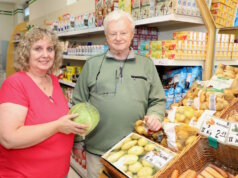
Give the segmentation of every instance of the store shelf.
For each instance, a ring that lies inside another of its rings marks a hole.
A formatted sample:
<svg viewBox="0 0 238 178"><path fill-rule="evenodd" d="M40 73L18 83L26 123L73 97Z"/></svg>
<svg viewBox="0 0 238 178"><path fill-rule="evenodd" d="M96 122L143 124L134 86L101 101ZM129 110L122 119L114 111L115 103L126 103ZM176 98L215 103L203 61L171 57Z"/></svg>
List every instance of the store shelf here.
<svg viewBox="0 0 238 178"><path fill-rule="evenodd" d="M58 34L59 37L65 37L76 36L92 34L103 32L104 28L105 27L94 27L96 28L91 27L93 28L88 28L82 29L78 31L66 32Z"/></svg>
<svg viewBox="0 0 238 178"><path fill-rule="evenodd" d="M140 25L161 26L169 26L175 24L182 23L199 24L204 24L204 23L201 17L197 17L184 15L174 14L170 14L168 15L160 16L144 19L137 20L135 23L135 25Z"/></svg>
<svg viewBox="0 0 238 178"><path fill-rule="evenodd" d="M67 55L63 55L63 59L77 60L79 60L83 61L87 60L90 56L77 56Z"/></svg>
<svg viewBox="0 0 238 178"><path fill-rule="evenodd" d="M219 29L219 33L235 33L233 32L237 33L238 31L238 26L234 27L230 27L222 28Z"/></svg>
<svg viewBox="0 0 238 178"><path fill-rule="evenodd" d="M197 17L184 15L174 14L170 14L168 15L160 16L144 19L142 19L135 21L135 25L137 26L141 25L160 26L158 27L167 26L181 24L185 23L194 24L204 24L204 23L201 17ZM86 35L93 34L101 33L104 31L104 27L97 27L93 28L88 28L82 29L78 31L66 32L58 34L59 37L65 37L74 36L78 36L88 34Z"/></svg>
<svg viewBox="0 0 238 178"><path fill-rule="evenodd" d="M87 178L87 173L86 169L84 169L79 165L81 164L77 163L71 156L70 163L71 167L75 170L78 175L83 178Z"/></svg>
<svg viewBox="0 0 238 178"><path fill-rule="evenodd" d="M199 66L204 67L204 61L202 60L188 60L190 59L184 60L177 60L161 59L152 59L155 65L160 66ZM78 60L88 60L86 59L90 56L75 56L63 55L64 60L65 59ZM64 80L63 82L65 82Z"/></svg>
<svg viewBox="0 0 238 178"><path fill-rule="evenodd" d="M217 60L215 61L215 65L222 64L229 65L238 66L238 59L234 60Z"/></svg>
<svg viewBox="0 0 238 178"><path fill-rule="evenodd" d="M152 59L155 65L158 66L202 66L200 67L204 68L204 64L206 62L203 60L177 60L161 59Z"/></svg>
<svg viewBox="0 0 238 178"><path fill-rule="evenodd" d="M19 43L21 41L19 40L14 40L13 43Z"/></svg>
<svg viewBox="0 0 238 178"><path fill-rule="evenodd" d="M76 83L70 82L65 80L61 80L60 78L59 83L72 87L75 87Z"/></svg>

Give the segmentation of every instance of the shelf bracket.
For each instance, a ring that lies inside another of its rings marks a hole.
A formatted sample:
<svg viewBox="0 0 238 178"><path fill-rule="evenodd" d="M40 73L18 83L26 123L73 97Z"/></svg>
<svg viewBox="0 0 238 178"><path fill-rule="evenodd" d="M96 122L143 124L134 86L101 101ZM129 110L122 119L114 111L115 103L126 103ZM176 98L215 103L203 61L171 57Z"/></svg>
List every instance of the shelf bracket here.
<svg viewBox="0 0 238 178"><path fill-rule="evenodd" d="M208 7L205 0L196 0L196 3L199 9L208 32L208 38L207 51L205 64L204 71L204 80L208 80L211 78L213 69L214 67L213 63L214 63L215 54L214 47L215 49L216 32L216 28L215 23Z"/></svg>

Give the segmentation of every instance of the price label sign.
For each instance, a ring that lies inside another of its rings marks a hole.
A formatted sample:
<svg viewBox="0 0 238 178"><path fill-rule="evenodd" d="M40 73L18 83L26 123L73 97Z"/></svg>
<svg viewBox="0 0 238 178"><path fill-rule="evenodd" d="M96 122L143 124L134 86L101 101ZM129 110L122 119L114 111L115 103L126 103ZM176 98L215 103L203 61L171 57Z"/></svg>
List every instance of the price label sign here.
<svg viewBox="0 0 238 178"><path fill-rule="evenodd" d="M201 124L200 132L202 135L209 136L216 139L218 142L225 143L226 139L227 135L228 137L229 126L230 128L230 123L224 120L222 120L213 116L207 115L207 116L204 120L202 126Z"/></svg>
<svg viewBox="0 0 238 178"><path fill-rule="evenodd" d="M208 83L207 86L213 86L213 88L219 89L230 88L234 80L235 79L221 78L214 75Z"/></svg>
<svg viewBox="0 0 238 178"><path fill-rule="evenodd" d="M231 122L230 124L230 128L226 143L229 144L233 145L238 146L238 123L236 122Z"/></svg>
<svg viewBox="0 0 238 178"><path fill-rule="evenodd" d="M175 154L173 154L162 149L161 149L157 151L151 151L146 154L143 159L144 159L149 162L151 163L160 169L167 165L170 161L174 158Z"/></svg>
<svg viewBox="0 0 238 178"><path fill-rule="evenodd" d="M160 60L158 61L159 65L168 65L168 63L169 61L165 59L164 60Z"/></svg>

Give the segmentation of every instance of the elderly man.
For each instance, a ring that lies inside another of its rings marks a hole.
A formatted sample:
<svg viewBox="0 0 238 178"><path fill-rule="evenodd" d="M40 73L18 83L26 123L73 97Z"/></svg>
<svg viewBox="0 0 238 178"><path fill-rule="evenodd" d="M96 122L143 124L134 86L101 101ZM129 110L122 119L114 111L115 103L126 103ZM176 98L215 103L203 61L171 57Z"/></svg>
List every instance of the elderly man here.
<svg viewBox="0 0 238 178"><path fill-rule="evenodd" d="M161 122L164 116L165 110L165 97L163 88L156 69L152 61L144 56L136 55L130 47L134 34L134 22L130 14L119 10L116 10L107 15L104 21L105 34L109 48L108 52L93 57L87 60L80 75L75 88L73 96L73 101L75 104L79 102L89 102L99 110L101 119L99 124L94 131L87 136L85 140L86 148L87 170L89 178L94 178L98 177L101 165L99 160L100 156L123 138L133 131L135 122L143 117L147 125L150 130L156 131L161 128Z"/></svg>

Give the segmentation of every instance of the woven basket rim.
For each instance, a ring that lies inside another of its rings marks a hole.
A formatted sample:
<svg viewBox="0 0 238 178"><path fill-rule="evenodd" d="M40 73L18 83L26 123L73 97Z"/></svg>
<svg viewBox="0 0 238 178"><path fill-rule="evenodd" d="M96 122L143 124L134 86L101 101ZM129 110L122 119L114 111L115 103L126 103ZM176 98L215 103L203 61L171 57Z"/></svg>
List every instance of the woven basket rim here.
<svg viewBox="0 0 238 178"><path fill-rule="evenodd" d="M171 167L176 163L186 154L191 150L189 149L191 149L197 145L202 138L206 138L204 136L200 135L198 135L196 139L197 140L194 140L191 144L186 147L179 153L177 153L177 156L165 167L160 171L155 174L154 177L155 178L159 177L161 175L167 171L167 169Z"/></svg>
<svg viewBox="0 0 238 178"><path fill-rule="evenodd" d="M225 119L226 116L233 110L238 110L238 98L234 98L236 99L233 99L231 103L223 110L219 116L220 118Z"/></svg>

